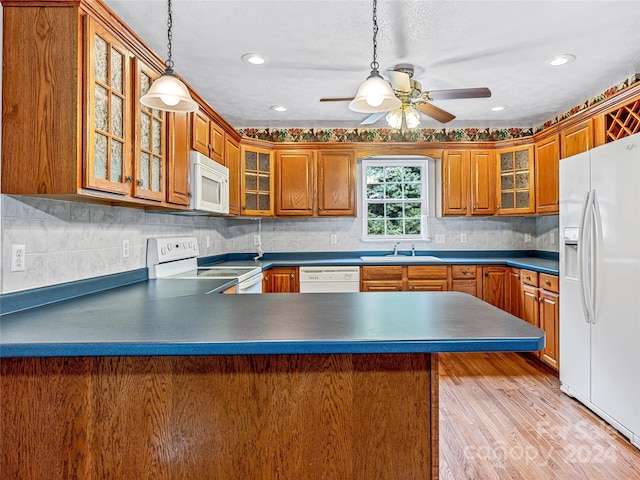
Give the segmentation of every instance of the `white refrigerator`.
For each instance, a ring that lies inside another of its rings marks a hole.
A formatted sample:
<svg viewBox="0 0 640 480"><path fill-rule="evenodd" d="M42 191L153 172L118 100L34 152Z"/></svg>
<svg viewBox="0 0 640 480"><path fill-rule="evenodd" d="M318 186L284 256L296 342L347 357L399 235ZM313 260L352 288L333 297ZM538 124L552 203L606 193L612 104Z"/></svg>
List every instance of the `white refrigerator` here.
<svg viewBox="0 0 640 480"><path fill-rule="evenodd" d="M636 134L560 161L560 213L559 224L561 240L560 255L560 378L562 391L579 400L640 447L640 134Z"/></svg>

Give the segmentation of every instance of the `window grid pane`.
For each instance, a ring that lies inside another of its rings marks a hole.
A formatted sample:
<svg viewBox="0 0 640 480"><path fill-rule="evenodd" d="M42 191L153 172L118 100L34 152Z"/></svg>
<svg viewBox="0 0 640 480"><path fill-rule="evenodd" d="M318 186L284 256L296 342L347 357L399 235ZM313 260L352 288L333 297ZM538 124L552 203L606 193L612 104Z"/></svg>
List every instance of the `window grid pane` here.
<svg viewBox="0 0 640 480"><path fill-rule="evenodd" d="M421 166L396 164L392 165L366 166L365 178L366 184L365 189L366 235L371 237L380 236L402 236L409 235L418 236L422 235L423 195L423 170Z"/></svg>

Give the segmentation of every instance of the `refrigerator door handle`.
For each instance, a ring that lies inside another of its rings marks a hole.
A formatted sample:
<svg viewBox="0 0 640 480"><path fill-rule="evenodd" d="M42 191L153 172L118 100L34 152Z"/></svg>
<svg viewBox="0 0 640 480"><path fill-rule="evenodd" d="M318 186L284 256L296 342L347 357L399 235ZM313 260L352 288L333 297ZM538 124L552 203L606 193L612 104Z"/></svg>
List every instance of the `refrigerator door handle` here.
<svg viewBox="0 0 640 480"><path fill-rule="evenodd" d="M602 282L600 278L601 266L600 264L601 260L600 249L603 241L602 226L602 222L598 200L596 191L594 189L592 195L591 211L593 223L592 224L592 238L593 236L591 257L592 273L591 296L591 323L595 324L596 320L597 300L599 297L598 293L602 287Z"/></svg>
<svg viewBox="0 0 640 480"><path fill-rule="evenodd" d="M591 191L588 191L585 195L580 217L578 244L577 250L578 256L578 279L580 298L582 307L586 322L591 324L591 318L590 299L588 293L590 290L590 272L588 266L588 261L590 257L590 237L588 227L590 217L589 212L589 207L591 203Z"/></svg>

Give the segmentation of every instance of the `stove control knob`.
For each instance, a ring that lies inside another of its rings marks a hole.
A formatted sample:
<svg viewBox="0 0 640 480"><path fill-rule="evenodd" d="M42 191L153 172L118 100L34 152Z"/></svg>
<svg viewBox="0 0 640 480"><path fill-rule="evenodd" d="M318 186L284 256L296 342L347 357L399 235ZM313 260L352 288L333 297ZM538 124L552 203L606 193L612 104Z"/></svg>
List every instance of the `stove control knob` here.
<svg viewBox="0 0 640 480"><path fill-rule="evenodd" d="M162 247L161 249L161 253L163 256L166 255L167 251L165 247Z"/></svg>

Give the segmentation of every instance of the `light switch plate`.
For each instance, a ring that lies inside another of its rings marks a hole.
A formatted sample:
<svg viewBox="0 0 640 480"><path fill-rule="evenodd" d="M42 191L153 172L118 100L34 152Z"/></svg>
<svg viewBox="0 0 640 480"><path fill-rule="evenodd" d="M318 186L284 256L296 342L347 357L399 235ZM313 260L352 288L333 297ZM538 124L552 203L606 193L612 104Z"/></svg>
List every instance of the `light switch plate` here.
<svg viewBox="0 0 640 480"><path fill-rule="evenodd" d="M435 234L435 243L438 244L443 244L446 242L446 238L445 234Z"/></svg>

